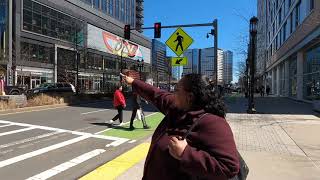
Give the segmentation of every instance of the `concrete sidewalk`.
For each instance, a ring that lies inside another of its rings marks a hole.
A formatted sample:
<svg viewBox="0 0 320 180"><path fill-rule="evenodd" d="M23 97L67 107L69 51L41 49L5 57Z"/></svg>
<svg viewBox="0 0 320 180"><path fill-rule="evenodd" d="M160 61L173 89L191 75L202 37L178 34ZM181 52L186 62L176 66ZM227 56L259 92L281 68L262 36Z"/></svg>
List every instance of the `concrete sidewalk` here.
<svg viewBox="0 0 320 180"><path fill-rule="evenodd" d="M248 180L284 180L288 179L293 180L318 180L320 176L320 119L313 115L257 114L252 115L244 114L228 114L227 119L234 133L238 149L247 163L250 169ZM137 180L142 178L144 160L134 166L117 178L119 180Z"/></svg>
<svg viewBox="0 0 320 180"><path fill-rule="evenodd" d="M242 97L227 97L225 99L228 109L227 119L233 131L238 149L247 163L250 169L248 180L313 180L320 180L320 119L317 113L312 110L312 105L307 103L294 101L287 98L275 97L255 98L256 108L259 114L246 114L247 104L248 100ZM136 180L141 179L143 171L143 161L142 161L117 178L120 180L125 180L129 179Z"/></svg>

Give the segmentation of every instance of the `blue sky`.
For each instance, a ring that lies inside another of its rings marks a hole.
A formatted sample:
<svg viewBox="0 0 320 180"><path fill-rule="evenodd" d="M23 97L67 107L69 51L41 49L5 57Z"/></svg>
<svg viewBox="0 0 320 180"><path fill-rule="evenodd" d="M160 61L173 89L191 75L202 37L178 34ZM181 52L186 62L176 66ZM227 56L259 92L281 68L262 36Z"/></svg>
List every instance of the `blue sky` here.
<svg viewBox="0 0 320 180"><path fill-rule="evenodd" d="M218 20L218 28L219 32L218 45L221 49L234 51L234 81L238 79L235 76L237 68L238 62L243 60L244 58L240 52L242 49L246 49L243 42L243 37L248 35L249 22L248 21L252 16L256 15L256 0L199 0L195 1L187 0L144 0L144 21L145 27L153 26L153 22L161 22L162 26L169 25L183 24L204 23L212 22L216 17ZM211 27L198 27L194 28L183 28L194 40L193 44L188 48L204 48L213 46L213 40L211 36L208 40L206 37L206 33L210 32ZM165 42L173 32L176 29L163 29L160 41ZM145 30L144 33L148 38L153 38L153 30ZM167 47L167 55L174 55L171 50Z"/></svg>

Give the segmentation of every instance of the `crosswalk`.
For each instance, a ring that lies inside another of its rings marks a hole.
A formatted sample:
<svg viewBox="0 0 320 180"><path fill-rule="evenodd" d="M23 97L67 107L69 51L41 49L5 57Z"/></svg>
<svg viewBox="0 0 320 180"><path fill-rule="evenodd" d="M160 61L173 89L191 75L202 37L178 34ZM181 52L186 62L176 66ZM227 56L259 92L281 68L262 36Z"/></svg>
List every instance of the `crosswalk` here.
<svg viewBox="0 0 320 180"><path fill-rule="evenodd" d="M40 180L51 179L60 179L66 174L70 174L78 169L88 168L87 166L93 162L97 162L106 151L110 148L118 146L126 142L129 142L129 139L101 135L44 126L0 120L0 177L6 179L14 180L17 179Z"/></svg>

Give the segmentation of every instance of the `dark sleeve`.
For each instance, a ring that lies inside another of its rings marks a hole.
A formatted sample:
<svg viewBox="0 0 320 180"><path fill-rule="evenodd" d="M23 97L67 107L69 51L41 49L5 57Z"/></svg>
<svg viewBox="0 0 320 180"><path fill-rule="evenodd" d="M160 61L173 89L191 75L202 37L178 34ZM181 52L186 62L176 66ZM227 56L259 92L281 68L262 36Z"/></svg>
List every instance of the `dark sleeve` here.
<svg viewBox="0 0 320 180"><path fill-rule="evenodd" d="M134 80L132 84L132 86L137 93L142 97L148 101L149 101L159 109L159 111L163 113L163 114L167 114L170 108L173 108L174 102L173 94L166 91L161 90L151 85L139 80Z"/></svg>
<svg viewBox="0 0 320 180"><path fill-rule="evenodd" d="M214 119L209 119L216 117L210 115L208 118L204 119L199 126L200 141L204 145L205 149L200 150L194 147L187 145L183 153L180 161L182 169L188 173L192 173L193 175L202 176L206 174L210 175L225 176L229 178L234 177L238 173L240 164L238 155L232 131L225 119L217 117Z"/></svg>

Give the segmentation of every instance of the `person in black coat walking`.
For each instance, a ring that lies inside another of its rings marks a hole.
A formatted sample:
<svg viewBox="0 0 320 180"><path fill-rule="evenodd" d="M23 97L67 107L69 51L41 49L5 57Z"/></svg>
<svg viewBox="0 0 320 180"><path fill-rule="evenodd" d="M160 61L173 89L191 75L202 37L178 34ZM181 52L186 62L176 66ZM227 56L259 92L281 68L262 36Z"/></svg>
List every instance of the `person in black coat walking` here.
<svg viewBox="0 0 320 180"><path fill-rule="evenodd" d="M143 128L146 129L150 128L147 124L145 120L141 104L141 97L135 92L134 91L132 96L133 98L133 104L132 115L130 121L130 130L134 130L133 122L136 117L138 109L139 110L140 110L141 115L140 113L141 120L143 124Z"/></svg>

